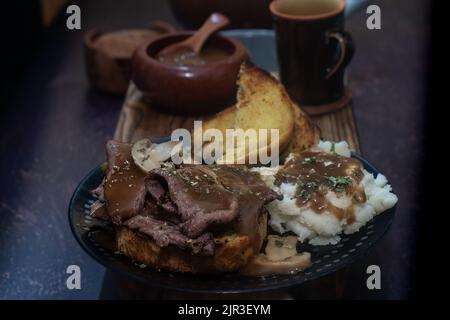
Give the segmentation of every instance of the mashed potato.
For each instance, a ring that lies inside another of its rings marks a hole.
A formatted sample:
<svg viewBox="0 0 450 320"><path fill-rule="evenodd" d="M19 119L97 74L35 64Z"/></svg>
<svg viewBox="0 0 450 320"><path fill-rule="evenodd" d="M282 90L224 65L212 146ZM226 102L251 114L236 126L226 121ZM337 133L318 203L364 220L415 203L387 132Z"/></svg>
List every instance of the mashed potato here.
<svg viewBox="0 0 450 320"><path fill-rule="evenodd" d="M385 176L379 173L376 177L365 170L360 184L366 195L366 202L354 204L354 221L350 222L345 219L339 219L334 213L327 211L317 213L308 205L300 207L296 205L296 185L283 182L278 186L274 184L275 175L281 167L272 168L258 168L252 169L259 172L263 180L272 188L283 196L283 200L276 200L267 205L270 216L269 224L273 229L281 234L290 231L294 232L301 242L307 241L314 245L322 245L335 244L339 242L341 233L350 234L356 232L376 215L394 206L398 200L397 196L391 192L392 190ZM350 157L351 153L347 143L345 142L334 143L327 141L322 141L311 151L326 152L333 152L346 157ZM347 208L352 206L352 200L350 196L345 194L338 194L329 190L326 194L326 199L334 206L340 208Z"/></svg>

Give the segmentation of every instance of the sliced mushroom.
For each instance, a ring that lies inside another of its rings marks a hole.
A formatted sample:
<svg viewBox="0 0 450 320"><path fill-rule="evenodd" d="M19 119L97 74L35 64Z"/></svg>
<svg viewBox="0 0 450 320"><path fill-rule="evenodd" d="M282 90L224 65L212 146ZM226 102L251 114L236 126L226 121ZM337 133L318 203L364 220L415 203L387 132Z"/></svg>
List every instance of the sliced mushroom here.
<svg viewBox="0 0 450 320"><path fill-rule="evenodd" d="M168 160L175 152L179 152L181 150L178 148L182 143L178 141L169 141L164 143L158 144L152 143L151 139L143 139L138 141L133 145L132 150L132 156L134 161L143 171L148 172L156 168L159 168L163 162Z"/></svg>
<svg viewBox="0 0 450 320"><path fill-rule="evenodd" d="M159 162L155 161L151 158L151 152L153 144L150 139L143 139L138 141L133 145L132 150L132 156L134 161L136 165L142 169L143 171L148 172L156 168L160 167Z"/></svg>
<svg viewBox="0 0 450 320"><path fill-rule="evenodd" d="M150 152L151 157L155 161L162 162L166 161L171 158L172 155L178 152L180 152L181 148L182 142L178 141L170 141L158 144L153 144L152 149Z"/></svg>
<svg viewBox="0 0 450 320"><path fill-rule="evenodd" d="M311 258L310 253L306 252L299 254L296 249L297 241L297 237L293 236L280 237L282 236L269 235L267 238L267 244L265 250L265 254L260 254L251 259L244 268L240 270L241 273L248 276L264 276L278 274L291 274L299 272L311 266Z"/></svg>
<svg viewBox="0 0 450 320"><path fill-rule="evenodd" d="M287 236L283 237L274 235L269 235L267 238L267 244L265 250L266 255L268 260L273 261L281 261L294 256L298 254L297 253L296 246L298 241L296 236Z"/></svg>
<svg viewBox="0 0 450 320"><path fill-rule="evenodd" d="M291 257L281 261L272 261L268 259L266 255L262 254L256 256L245 265L240 271L241 274L248 276L265 276L279 274L292 274L297 273L306 269L311 266L311 260L310 253L305 252Z"/></svg>

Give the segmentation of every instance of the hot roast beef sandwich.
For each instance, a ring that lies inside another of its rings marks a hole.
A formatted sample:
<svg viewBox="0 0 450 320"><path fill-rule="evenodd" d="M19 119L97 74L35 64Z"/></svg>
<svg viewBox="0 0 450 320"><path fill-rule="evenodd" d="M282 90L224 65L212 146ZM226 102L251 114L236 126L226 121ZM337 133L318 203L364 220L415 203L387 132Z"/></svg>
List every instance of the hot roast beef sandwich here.
<svg viewBox="0 0 450 320"><path fill-rule="evenodd" d="M244 166L197 165L177 166L167 164L146 173L134 163L131 153L132 145L111 140L107 145L107 158L108 162L104 182L96 191L99 196L99 202L93 206L94 215L106 217L114 223L116 230L117 248L125 255L135 260L150 266L180 272L204 273L236 271L247 263L249 259L259 253L266 235L267 217L264 205L279 197L277 193L268 188L256 173L252 173Z"/></svg>

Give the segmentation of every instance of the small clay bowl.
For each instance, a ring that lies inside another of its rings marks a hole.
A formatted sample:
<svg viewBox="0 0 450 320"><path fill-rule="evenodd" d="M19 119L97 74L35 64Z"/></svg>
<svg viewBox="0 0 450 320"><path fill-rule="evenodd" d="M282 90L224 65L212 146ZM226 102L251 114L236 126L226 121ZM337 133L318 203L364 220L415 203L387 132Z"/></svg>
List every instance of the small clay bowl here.
<svg viewBox="0 0 450 320"><path fill-rule="evenodd" d="M120 95L124 95L128 87L131 76L131 61L134 50L141 44L150 42L160 36L175 31L173 27L165 22L157 21L145 29L136 29L114 30L102 31L94 29L87 32L84 36L85 59L86 69L91 86L103 92Z"/></svg>
<svg viewBox="0 0 450 320"><path fill-rule="evenodd" d="M152 101L153 105L165 112L182 115L196 116L216 113L228 106L235 100L237 86L236 82L241 64L248 59L248 53L244 46L237 40L217 34L210 37L204 45L219 49L228 53L227 57L218 61L208 63L203 65L187 66L164 64L158 61L156 57L161 50L171 44L182 41L193 34L193 32L178 32L158 38L149 44L140 46L134 53L132 64L132 78L138 89Z"/></svg>

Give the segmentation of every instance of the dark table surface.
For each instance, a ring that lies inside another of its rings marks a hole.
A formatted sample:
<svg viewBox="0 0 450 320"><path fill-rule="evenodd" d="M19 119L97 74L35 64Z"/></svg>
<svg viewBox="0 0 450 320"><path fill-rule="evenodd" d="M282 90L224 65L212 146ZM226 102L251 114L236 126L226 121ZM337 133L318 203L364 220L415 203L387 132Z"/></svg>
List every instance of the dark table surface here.
<svg viewBox="0 0 450 320"><path fill-rule="evenodd" d="M166 1L102 1L79 1L82 12L82 31L68 31L65 26L65 15L61 15L47 33L40 48L27 68L22 81L18 81L9 94L12 98L2 102L0 124L0 299L95 299L99 297L106 270L82 251L71 234L67 216L68 202L77 184L88 171L104 159L104 143L112 137L123 98L104 95L90 90L86 79L81 41L83 32L93 27L141 27L156 19L163 19L177 25ZM363 9L347 19L347 28L354 36L357 52L349 71L349 82L353 91L354 111L359 129L362 153L388 177L400 199L396 218L388 234L369 252L348 270L344 291L344 298L408 298L411 294L415 272L415 252L421 204L420 184L424 146L424 127L426 116L426 87L430 25L428 3L419 0L373 1L382 9L382 30L369 31L366 27L366 13ZM369 291L366 287L366 267L372 264L380 265L382 275L382 290ZM67 290L66 285L66 268L71 264L80 265L82 274L82 290Z"/></svg>

